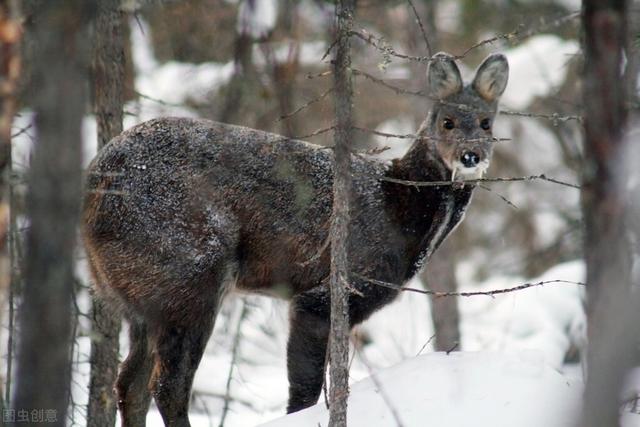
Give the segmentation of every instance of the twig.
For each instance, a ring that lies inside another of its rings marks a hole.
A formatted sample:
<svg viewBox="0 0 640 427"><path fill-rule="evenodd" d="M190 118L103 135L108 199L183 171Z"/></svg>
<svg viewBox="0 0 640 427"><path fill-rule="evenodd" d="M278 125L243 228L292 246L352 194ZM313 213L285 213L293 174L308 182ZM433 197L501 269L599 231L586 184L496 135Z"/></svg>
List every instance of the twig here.
<svg viewBox="0 0 640 427"><path fill-rule="evenodd" d="M500 198L511 207L514 209L518 210L518 208L516 205L503 195L495 191L489 187L482 184L478 184L478 187L484 190L494 194Z"/></svg>
<svg viewBox="0 0 640 427"><path fill-rule="evenodd" d="M502 40L512 41L514 40L521 41L534 35L552 28L558 27L580 16L580 12L573 12L548 23L544 23L540 26L523 31L521 26L510 32L496 35L478 42L467 49L460 55L454 55L454 59L463 59L472 51L483 46ZM397 52L394 48L386 43L382 38L369 33L364 29L359 32L355 31L351 31L350 35L357 37L378 50L386 57L393 56L405 60L421 62L428 62L433 60L433 56L413 56Z"/></svg>
<svg viewBox="0 0 640 427"><path fill-rule="evenodd" d="M468 180L454 181L411 181L388 177L378 177L381 180L407 186L419 187L446 186L465 184L491 183L500 182L518 182L540 180L549 182L576 189L580 189L582 188L578 185L547 177L544 173L539 175L535 175L522 177L490 178L484 178Z"/></svg>
<svg viewBox="0 0 640 427"><path fill-rule="evenodd" d="M327 235L327 236L320 248L319 248L315 254L305 261L296 263L301 267L305 267L319 259L329 246L331 241L329 235Z"/></svg>
<svg viewBox="0 0 640 427"><path fill-rule="evenodd" d="M373 82L381 85L393 91L397 94L405 94L423 97L432 98L422 92L416 92L401 88L390 84L384 80L376 77L364 71L358 69L352 68L351 70L354 75L358 76L362 76L369 80Z"/></svg>
<svg viewBox="0 0 640 427"><path fill-rule="evenodd" d="M186 108L187 106L184 104L172 103L156 98L150 96L134 90L134 94L140 97L141 98L149 100L165 106Z"/></svg>
<svg viewBox="0 0 640 427"><path fill-rule="evenodd" d="M197 390L193 390L193 397L199 396L204 403L205 398L212 398L225 400L226 394L209 391ZM249 400L236 397L232 400L235 402L253 409L257 411L257 409L250 400ZM274 407L270 409L275 409Z"/></svg>
<svg viewBox="0 0 640 427"><path fill-rule="evenodd" d="M332 74L332 71L330 70L325 70L325 71L318 73L312 74L308 74L305 76L307 79L311 79L328 76Z"/></svg>
<svg viewBox="0 0 640 427"><path fill-rule="evenodd" d="M526 117L547 119L553 121L555 125L559 122L576 121L582 123L582 116L578 115L570 115L562 116L557 113L547 114L541 114L529 112L508 110L500 110L500 114L510 116Z"/></svg>
<svg viewBox="0 0 640 427"><path fill-rule="evenodd" d="M525 283L514 287L484 291L456 292L442 292L401 286L396 284L366 277L357 273L350 273L354 276L369 283L396 290L412 292L430 295L436 298L447 297L469 297L482 295L494 297L495 295L513 292L554 283L560 283L571 284L581 286L585 286L584 282L579 282L564 280L550 280L533 283Z"/></svg>
<svg viewBox="0 0 640 427"><path fill-rule="evenodd" d="M326 58L337 44L339 40L340 39L335 39L330 45L327 49L323 55L320 60L320 62L324 61Z"/></svg>
<svg viewBox="0 0 640 427"><path fill-rule="evenodd" d="M422 134L415 134L411 133L407 134L395 134L383 132L371 129L354 126L352 128L361 132L369 133L389 138L408 139L416 139L436 141L441 139L432 137ZM501 142L512 141L508 138L487 137L485 138L458 138L454 141L467 142L482 142L490 140L494 142Z"/></svg>
<svg viewBox="0 0 640 427"><path fill-rule="evenodd" d="M324 99L327 95L333 91L333 87L327 90L320 95L312 99L306 103L290 113L280 116L276 121L276 123L289 118L293 116L311 105Z"/></svg>
<svg viewBox="0 0 640 427"><path fill-rule="evenodd" d="M381 382L378 379L376 374L372 368L368 360L362 351L360 351L359 347L355 345L355 351L357 351L360 358L363 363L367 369L369 373L371 379L383 400L389 409L397 427L403 427L403 423L399 414Z"/></svg>
<svg viewBox="0 0 640 427"><path fill-rule="evenodd" d="M296 135L289 137L285 137L281 139L278 139L272 142L278 142L287 141L295 139L299 139L298 140L310 138L330 131L334 129L335 129L335 125L332 125L332 126L325 128L320 129L313 132L309 134L303 135Z"/></svg>
<svg viewBox="0 0 640 427"><path fill-rule="evenodd" d="M397 52L394 48L386 43L381 37L377 37L363 29L360 32L356 31L350 31L348 35L354 36L369 44L381 52L386 56L392 56L407 60L421 62L428 62L432 60L431 55L423 56L413 56ZM384 46L380 45L384 42Z"/></svg>
<svg viewBox="0 0 640 427"><path fill-rule="evenodd" d="M28 130L33 127L33 123L29 123L28 125L20 129L18 132L11 134L11 138L15 138L23 134Z"/></svg>
<svg viewBox="0 0 640 427"><path fill-rule="evenodd" d="M446 351L446 355L448 355L452 352L459 346L459 342L457 341Z"/></svg>
<svg viewBox="0 0 640 427"><path fill-rule="evenodd" d="M416 355L417 356L419 356L424 350L432 341L436 336L435 332L424 344L420 349Z"/></svg>
<svg viewBox="0 0 640 427"><path fill-rule="evenodd" d="M233 371L238 354L241 335L241 330L242 324L248 312L247 306L244 300L242 300L242 307L239 319L237 324L233 343L231 356L232 356L225 388L224 402L219 427L223 427L229 408L229 404L231 400L230 391Z"/></svg>
<svg viewBox="0 0 640 427"><path fill-rule="evenodd" d="M417 11L412 1L411 0L407 0L407 1L411 8L415 16L420 29L427 48L427 54L432 57L432 50L425 30L423 24Z"/></svg>
<svg viewBox="0 0 640 427"><path fill-rule="evenodd" d="M361 76L394 92L398 95L405 94L424 98L446 105L456 107L464 111L479 112L494 112L471 107L467 105L454 103L441 100L428 95L422 91L414 91L398 87L380 78L374 76L364 71L357 69L352 69L352 73L357 76ZM582 116L578 115L561 115L557 113L548 114L523 111L507 110L498 110L501 115L521 117L537 118L549 120L555 123L573 121L582 122Z"/></svg>
<svg viewBox="0 0 640 427"><path fill-rule="evenodd" d="M521 24L517 29L509 33L500 34L487 39L481 41L473 45L467 49L460 55L456 55L455 58L458 59L464 58L467 55L473 50L485 45L494 43L499 40L510 40L516 38L522 28Z"/></svg>

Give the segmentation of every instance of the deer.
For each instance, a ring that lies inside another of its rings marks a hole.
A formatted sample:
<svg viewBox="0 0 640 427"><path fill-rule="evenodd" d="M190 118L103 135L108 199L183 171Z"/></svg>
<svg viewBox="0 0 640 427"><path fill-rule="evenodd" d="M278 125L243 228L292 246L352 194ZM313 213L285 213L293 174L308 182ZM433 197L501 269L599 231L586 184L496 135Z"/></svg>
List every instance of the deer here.
<svg viewBox="0 0 640 427"><path fill-rule="evenodd" d="M288 414L316 404L322 390L330 324L330 300L328 283L331 251L328 239L331 222L334 157L331 149L253 129L200 119L168 117L150 120L126 130L103 147L88 167L82 215L82 234L97 295L119 306L129 323L130 351L120 367L114 389L123 426L143 426L152 396L166 426L189 426L188 409L193 379L225 295L232 291L261 293L290 300L290 333L287 344ZM394 299L462 219L476 185L466 181L480 178L489 165L494 143L492 127L508 78L508 62L502 54L491 54L479 66L471 83L464 84L454 57L442 52L433 56L426 74L433 104L406 155L388 162L352 153L351 220L349 226L349 320L351 328ZM406 181L450 181L463 177L451 185L418 186L401 184Z"/></svg>

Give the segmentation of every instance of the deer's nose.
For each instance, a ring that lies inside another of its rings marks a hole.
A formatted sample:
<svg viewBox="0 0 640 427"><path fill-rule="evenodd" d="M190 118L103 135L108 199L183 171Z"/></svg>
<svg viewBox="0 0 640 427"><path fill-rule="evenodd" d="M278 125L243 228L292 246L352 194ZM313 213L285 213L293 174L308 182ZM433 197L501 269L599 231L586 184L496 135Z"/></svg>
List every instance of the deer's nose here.
<svg viewBox="0 0 640 427"><path fill-rule="evenodd" d="M477 166L480 161L480 160L479 156L475 153L470 151L465 153L461 156L460 160L464 167L469 168L471 168Z"/></svg>

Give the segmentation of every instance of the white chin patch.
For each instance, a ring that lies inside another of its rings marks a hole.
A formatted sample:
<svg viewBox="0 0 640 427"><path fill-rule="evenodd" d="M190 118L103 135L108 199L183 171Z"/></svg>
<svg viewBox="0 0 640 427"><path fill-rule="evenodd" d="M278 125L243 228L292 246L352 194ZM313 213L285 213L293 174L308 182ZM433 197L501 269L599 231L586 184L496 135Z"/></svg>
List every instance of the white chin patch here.
<svg viewBox="0 0 640 427"><path fill-rule="evenodd" d="M489 162L485 160L474 167L466 167L461 163L457 161L453 162L452 167L452 182L458 177L464 180L468 180L477 179L481 178L488 167L489 166Z"/></svg>

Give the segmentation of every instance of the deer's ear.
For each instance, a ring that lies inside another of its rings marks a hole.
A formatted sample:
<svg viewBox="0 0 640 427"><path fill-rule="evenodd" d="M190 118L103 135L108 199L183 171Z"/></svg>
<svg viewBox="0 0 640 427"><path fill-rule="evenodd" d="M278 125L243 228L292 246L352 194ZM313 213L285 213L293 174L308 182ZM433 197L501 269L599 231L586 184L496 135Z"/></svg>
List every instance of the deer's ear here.
<svg viewBox="0 0 640 427"><path fill-rule="evenodd" d="M488 102L494 102L501 96L507 86L509 70L508 62L505 56L501 54L492 54L485 59L478 69L475 77L473 81L472 86L477 93Z"/></svg>
<svg viewBox="0 0 640 427"><path fill-rule="evenodd" d="M430 94L437 99L443 99L462 90L463 84L459 69L455 63L453 57L445 53L441 52L433 56L427 72Z"/></svg>

